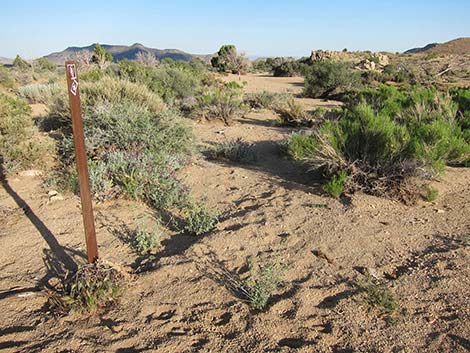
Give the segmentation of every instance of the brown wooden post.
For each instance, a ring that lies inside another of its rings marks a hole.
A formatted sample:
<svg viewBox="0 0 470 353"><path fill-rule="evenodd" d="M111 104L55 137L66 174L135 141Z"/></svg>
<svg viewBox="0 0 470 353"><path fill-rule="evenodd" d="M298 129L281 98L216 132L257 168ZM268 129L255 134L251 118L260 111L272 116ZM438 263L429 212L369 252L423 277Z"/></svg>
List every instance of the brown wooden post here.
<svg viewBox="0 0 470 353"><path fill-rule="evenodd" d="M65 61L66 72L72 122L75 151L76 163L78 174L82 211L86 242L88 262L92 264L98 257L98 253L93 212L89 181L89 175L88 170L81 110L79 89L78 84L78 77L76 65L75 61Z"/></svg>

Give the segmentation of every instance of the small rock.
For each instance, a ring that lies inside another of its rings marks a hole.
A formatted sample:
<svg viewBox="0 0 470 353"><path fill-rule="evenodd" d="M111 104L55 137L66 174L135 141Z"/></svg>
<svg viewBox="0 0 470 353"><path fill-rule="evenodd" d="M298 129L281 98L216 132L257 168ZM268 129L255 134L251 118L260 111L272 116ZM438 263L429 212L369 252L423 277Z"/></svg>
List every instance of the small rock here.
<svg viewBox="0 0 470 353"><path fill-rule="evenodd" d="M445 213L445 210L441 209L435 209L435 212L438 213Z"/></svg>
<svg viewBox="0 0 470 353"><path fill-rule="evenodd" d="M48 192L48 196L50 197L58 195L58 192L55 190L51 190Z"/></svg>
<svg viewBox="0 0 470 353"><path fill-rule="evenodd" d="M123 328L122 325L111 325L113 326L109 326L110 330L114 333L118 333L122 331Z"/></svg>
<svg viewBox="0 0 470 353"><path fill-rule="evenodd" d="M61 195L57 195L50 197L50 200L53 201L60 201L64 200L64 197Z"/></svg>
<svg viewBox="0 0 470 353"><path fill-rule="evenodd" d="M42 171L38 170L31 169L33 170L25 170L18 173L19 176L33 177L42 175Z"/></svg>

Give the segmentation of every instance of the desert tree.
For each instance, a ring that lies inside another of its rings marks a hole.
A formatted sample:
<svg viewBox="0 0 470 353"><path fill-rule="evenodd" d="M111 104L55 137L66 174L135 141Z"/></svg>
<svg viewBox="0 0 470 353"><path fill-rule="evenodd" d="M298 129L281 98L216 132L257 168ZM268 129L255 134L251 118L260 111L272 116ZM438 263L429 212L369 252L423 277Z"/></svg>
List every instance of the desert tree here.
<svg viewBox="0 0 470 353"><path fill-rule="evenodd" d="M92 62L96 64L97 64L100 69L104 69L112 62L113 58L111 53L107 51L98 43L97 43L94 48L92 58Z"/></svg>
<svg viewBox="0 0 470 353"><path fill-rule="evenodd" d="M153 66L157 65L158 61L155 56L155 55L147 51L139 51L136 56L136 61L141 64L145 66Z"/></svg>
<svg viewBox="0 0 470 353"><path fill-rule="evenodd" d="M16 69L24 70L30 68L31 66L27 61L20 57L20 55L17 55L14 60L13 63L13 67L18 68Z"/></svg>
<svg viewBox="0 0 470 353"><path fill-rule="evenodd" d="M231 72L239 75L243 73L248 69L249 61L244 54L238 54L236 47L233 45L223 45L219 50L216 56L211 59L211 65L215 68L220 72Z"/></svg>
<svg viewBox="0 0 470 353"><path fill-rule="evenodd" d="M79 65L85 68L89 67L93 62L93 52L84 49L84 50L77 51L72 57L72 59L78 63L78 65Z"/></svg>

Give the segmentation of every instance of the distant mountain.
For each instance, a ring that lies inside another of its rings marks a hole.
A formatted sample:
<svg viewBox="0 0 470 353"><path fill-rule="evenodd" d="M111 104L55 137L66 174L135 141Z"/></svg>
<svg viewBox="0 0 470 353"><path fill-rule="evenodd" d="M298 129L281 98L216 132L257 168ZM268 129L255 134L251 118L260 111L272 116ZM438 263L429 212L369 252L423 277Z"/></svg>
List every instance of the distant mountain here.
<svg viewBox="0 0 470 353"><path fill-rule="evenodd" d="M118 45L110 45L102 44L101 46L112 54L114 62L127 59L130 60L134 60L139 52L147 52L153 55L160 60L167 58L175 60L189 61L195 58L200 58L208 63L213 55L206 55L190 54L180 50L174 49L161 49L149 48L139 43L136 43L130 46ZM95 44L84 47L70 47L60 52L55 52L43 57L52 62L59 64L63 64L65 60L70 59L74 54L83 50L93 51Z"/></svg>
<svg viewBox="0 0 470 353"><path fill-rule="evenodd" d="M3 65L11 65L13 63L13 59L6 58L4 57L0 57L0 64Z"/></svg>
<svg viewBox="0 0 470 353"><path fill-rule="evenodd" d="M435 43L429 44L424 47L420 48L414 48L406 51L405 54L425 53L448 54L455 54L457 55L470 54L470 37L463 38L459 38L445 43Z"/></svg>

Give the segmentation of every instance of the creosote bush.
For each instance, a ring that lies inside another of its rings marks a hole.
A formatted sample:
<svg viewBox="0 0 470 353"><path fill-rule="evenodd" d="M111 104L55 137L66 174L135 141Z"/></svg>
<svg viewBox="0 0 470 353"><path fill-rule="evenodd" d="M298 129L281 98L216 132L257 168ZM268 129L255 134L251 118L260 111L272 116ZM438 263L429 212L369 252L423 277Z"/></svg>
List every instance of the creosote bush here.
<svg viewBox="0 0 470 353"><path fill-rule="evenodd" d="M434 90L414 88L406 93L390 87L382 87L377 91L367 90L358 94L359 98L345 107L341 118L336 120L327 120L310 135L298 135L290 139L287 150L294 158L305 161L314 169L320 170L333 185L339 182L332 177L341 173L346 173L348 178L342 184L351 192L361 190L374 195L384 195L400 199L405 202L414 202L422 189L431 177L441 175L446 164L461 164L469 159L470 148L457 121L455 106L449 97Z"/></svg>
<svg viewBox="0 0 470 353"><path fill-rule="evenodd" d="M358 74L351 69L348 63L327 60L321 61L316 59L306 71L304 91L304 96L315 98L327 98L334 94L344 93L354 88L357 83L359 78Z"/></svg>

